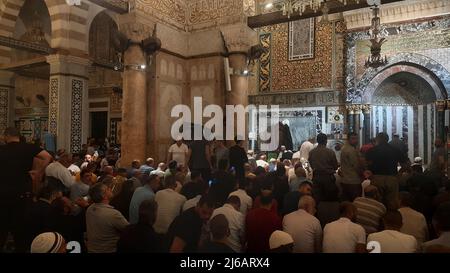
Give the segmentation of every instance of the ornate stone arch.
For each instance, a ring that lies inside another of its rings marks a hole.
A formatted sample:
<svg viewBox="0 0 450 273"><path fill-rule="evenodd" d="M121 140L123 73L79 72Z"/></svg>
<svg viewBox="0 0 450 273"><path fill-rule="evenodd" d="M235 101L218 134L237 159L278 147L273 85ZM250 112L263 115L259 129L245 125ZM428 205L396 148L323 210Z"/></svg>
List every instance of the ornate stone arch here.
<svg viewBox="0 0 450 273"><path fill-rule="evenodd" d="M450 96L450 73L442 65L430 58L420 54L414 53L401 53L391 57L388 64L380 70L372 69L367 70L357 84L354 92L352 92L351 97L347 89L347 101L353 103L365 103L368 99L371 100L371 96L377 83L380 83L389 76L402 71L402 69L409 69L415 73L419 73L428 83L433 82L432 86L435 91L437 98L446 98ZM440 91L436 91L435 86L439 87Z"/></svg>
<svg viewBox="0 0 450 273"><path fill-rule="evenodd" d="M398 73L403 72L408 72L412 74L416 75L420 77L424 80L431 86L437 100L447 99L447 94L445 90L434 76L423 68L420 68L407 63L402 64L396 64L389 67L385 69L372 78L370 82L366 87L362 95L362 104L370 104L373 100L373 96L378 87L388 78Z"/></svg>

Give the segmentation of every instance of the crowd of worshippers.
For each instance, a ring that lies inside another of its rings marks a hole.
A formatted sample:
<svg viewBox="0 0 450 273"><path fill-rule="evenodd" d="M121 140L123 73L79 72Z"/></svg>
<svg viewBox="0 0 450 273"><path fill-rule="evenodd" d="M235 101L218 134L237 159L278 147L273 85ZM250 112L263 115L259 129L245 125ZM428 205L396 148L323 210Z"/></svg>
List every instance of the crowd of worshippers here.
<svg viewBox="0 0 450 273"><path fill-rule="evenodd" d="M446 174L446 151L442 141L436 140L434 152L427 169L417 157L410 163L406 146L397 136L390 143L387 134L381 133L369 143L359 147L357 134L350 134L337 159L335 152L327 147L327 135L320 134L304 142L295 153L280 148L278 156L268 159L265 153L257 156L245 150L241 141L236 140L233 146L227 147L223 141L194 141L188 146L180 138L168 149L167 160L156 165L151 157L141 164L138 160L127 163L121 161L117 150L109 149L101 152L98 145L84 145L82 155L74 156L61 149L52 155L38 146L21 142L19 132L14 128L7 128L4 135L6 145L0 145L0 251L9 251L39 253L66 253L66 243L74 241L79 243L81 252L96 253L132 252L201 253L256 253L279 252L308 253L366 253L372 251L373 241L377 242L381 253L450 252L450 184Z"/></svg>

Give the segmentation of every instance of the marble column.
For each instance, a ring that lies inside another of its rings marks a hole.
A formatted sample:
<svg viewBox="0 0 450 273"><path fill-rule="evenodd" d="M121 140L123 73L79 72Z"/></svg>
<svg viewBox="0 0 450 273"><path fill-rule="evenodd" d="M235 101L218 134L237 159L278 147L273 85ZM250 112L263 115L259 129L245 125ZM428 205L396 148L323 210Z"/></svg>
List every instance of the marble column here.
<svg viewBox="0 0 450 273"><path fill-rule="evenodd" d="M56 149L64 149L73 153L77 153L81 151L81 145L87 142L89 125L88 106L88 69L90 65L90 61L84 58L66 55L56 54L47 56L47 61L50 65L49 96L49 114L48 131L56 137Z"/></svg>
<svg viewBox="0 0 450 273"><path fill-rule="evenodd" d="M14 77L14 73L5 71L0 71L0 135L2 136L5 129L10 126L14 126L14 114L15 92Z"/></svg>
<svg viewBox="0 0 450 273"><path fill-rule="evenodd" d="M248 77L249 77L248 73L244 73L244 70L248 72L247 61L247 53L252 46L258 43L257 37L257 33L246 25L244 24L235 24L237 25L228 26L221 29L224 36L225 42L229 52L229 63L233 72L231 76L231 91L226 91L226 105L243 105L244 107L248 106L248 90L249 86ZM247 142L248 138L249 127L248 120L248 115L246 115L245 122L245 135L243 136L237 131L238 124L242 124L243 120L238 120L235 116L234 123L235 133L238 137L244 137ZM246 142L245 147L248 146ZM228 138L227 140L231 142Z"/></svg>
<svg viewBox="0 0 450 273"><path fill-rule="evenodd" d="M353 117L354 127L353 132L359 135L361 130L360 118L361 112L361 105L355 105L354 109L354 113Z"/></svg>
<svg viewBox="0 0 450 273"><path fill-rule="evenodd" d="M370 142L371 136L371 126L370 115L371 105L362 105L362 111L364 116L363 133L363 140L364 144L366 144Z"/></svg>
<svg viewBox="0 0 450 273"><path fill-rule="evenodd" d="M354 105L346 105L347 113L347 134L354 132Z"/></svg>
<svg viewBox="0 0 450 273"><path fill-rule="evenodd" d="M141 41L152 35L153 22L143 22L143 18L134 12L120 16L119 19L119 28L120 32L126 35L131 41L123 56L124 67L124 71L122 75L123 81L122 121L121 124L121 167L129 167L134 159L143 162L147 156L146 150L147 144L147 73L147 58L146 54L140 45Z"/></svg>
<svg viewBox="0 0 450 273"><path fill-rule="evenodd" d="M436 137L444 141L444 144L446 140L445 133L445 117L446 101L444 100L439 100L437 101L436 102L437 117L436 132Z"/></svg>

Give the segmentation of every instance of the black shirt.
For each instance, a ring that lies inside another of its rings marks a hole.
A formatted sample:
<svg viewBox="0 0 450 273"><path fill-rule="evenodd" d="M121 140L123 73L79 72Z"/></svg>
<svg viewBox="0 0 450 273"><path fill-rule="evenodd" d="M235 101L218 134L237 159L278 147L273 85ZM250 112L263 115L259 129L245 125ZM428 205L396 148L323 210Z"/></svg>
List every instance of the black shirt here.
<svg viewBox="0 0 450 273"><path fill-rule="evenodd" d="M122 253L149 253L162 252L161 242L151 225L142 223L137 223L139 224L130 225L123 231L117 245L117 252Z"/></svg>
<svg viewBox="0 0 450 273"><path fill-rule="evenodd" d="M373 148L366 154L366 158L369 163L369 168L374 175L395 175L398 173L397 169L399 161L401 164L407 161L406 156L400 151L394 147L386 143L377 145Z"/></svg>
<svg viewBox="0 0 450 273"><path fill-rule="evenodd" d="M201 186L199 183L201 182L194 182L190 181L192 182L185 183L182 188L180 192L180 194L184 195L186 198L188 200L193 198L200 194L201 194Z"/></svg>
<svg viewBox="0 0 450 273"><path fill-rule="evenodd" d="M0 146L0 189L1 187L0 198L18 198L21 194L32 191L32 186L31 179L29 172L32 168L34 157L40 153L42 149L36 145L16 142L12 142L5 145Z"/></svg>
<svg viewBox="0 0 450 273"><path fill-rule="evenodd" d="M234 167L236 171L236 175L239 176L243 176L244 174L244 163L248 163L248 158L246 153L244 149L238 145L233 145L235 146L230 147L229 152L230 166Z"/></svg>
<svg viewBox="0 0 450 273"><path fill-rule="evenodd" d="M208 241L199 249L200 254L201 253L235 253L229 246L223 243Z"/></svg>
<svg viewBox="0 0 450 273"><path fill-rule="evenodd" d="M177 216L170 226L167 233L169 245L169 250L172 243L175 237L178 237L184 241L186 245L183 251L185 253L192 253L197 252L201 234L203 223L203 221L196 212L195 207L184 211L181 215Z"/></svg>
<svg viewBox="0 0 450 273"><path fill-rule="evenodd" d="M193 142L192 142L190 146L191 154L190 162L189 163L191 168L194 169L206 169L210 168L208 161L206 157L206 150L208 147L207 142L202 140L197 140Z"/></svg>
<svg viewBox="0 0 450 273"><path fill-rule="evenodd" d="M46 232L54 231L56 226L56 212L49 203L43 200L39 200L31 205L29 214L26 218L27 231L29 232L27 236L30 244L35 237L40 234Z"/></svg>
<svg viewBox="0 0 450 273"><path fill-rule="evenodd" d="M220 170L213 173L213 180L209 190L208 195L216 202L216 206L219 207L223 205L227 199L230 193L234 191L236 185L234 177L229 173L225 171Z"/></svg>

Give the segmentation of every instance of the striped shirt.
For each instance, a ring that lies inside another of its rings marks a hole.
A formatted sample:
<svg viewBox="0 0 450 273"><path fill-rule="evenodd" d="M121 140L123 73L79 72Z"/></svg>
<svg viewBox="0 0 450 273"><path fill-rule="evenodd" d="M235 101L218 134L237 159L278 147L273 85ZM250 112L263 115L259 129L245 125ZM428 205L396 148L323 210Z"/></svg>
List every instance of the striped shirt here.
<svg viewBox="0 0 450 273"><path fill-rule="evenodd" d="M373 233L378 231L380 224L380 220L386 212L386 207L381 203L373 199L369 198L362 197L358 197L353 202L357 209L357 223L364 227L367 234Z"/></svg>

